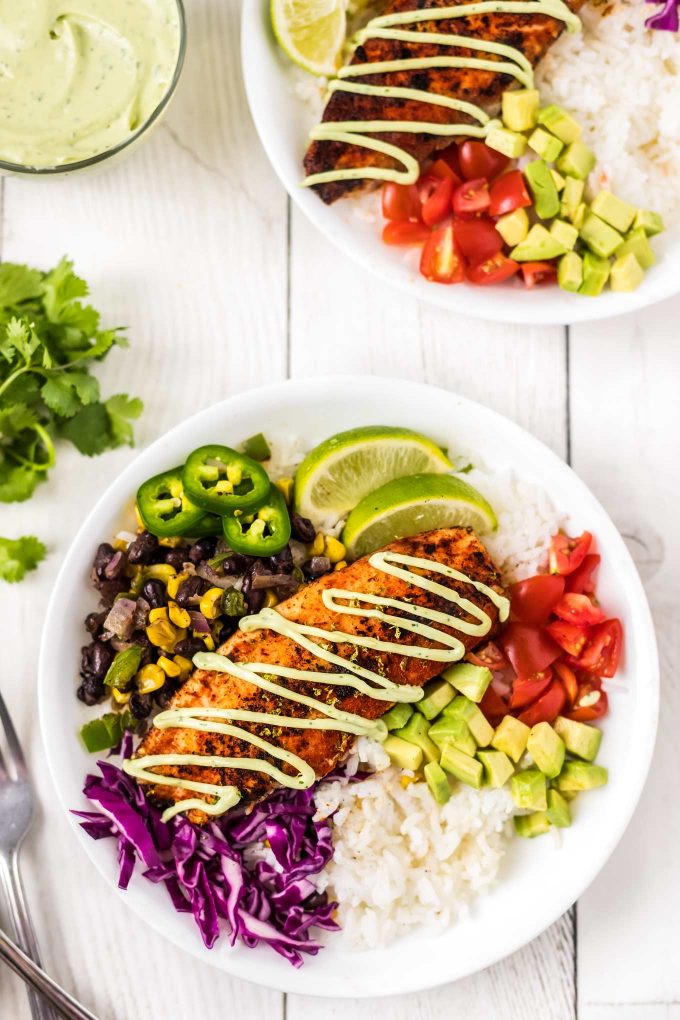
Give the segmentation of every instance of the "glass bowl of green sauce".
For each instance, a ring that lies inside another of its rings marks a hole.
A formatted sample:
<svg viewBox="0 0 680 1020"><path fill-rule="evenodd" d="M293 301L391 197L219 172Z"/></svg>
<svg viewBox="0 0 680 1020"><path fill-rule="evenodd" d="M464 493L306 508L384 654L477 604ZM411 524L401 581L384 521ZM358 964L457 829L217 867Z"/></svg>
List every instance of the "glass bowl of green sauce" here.
<svg viewBox="0 0 680 1020"><path fill-rule="evenodd" d="M172 98L182 71L186 47L186 21L182 0L81 0L76 14L65 0L40 0L24 5L12 0L0 0L0 143L0 171L32 177L63 175L92 168L127 152L158 123Z"/></svg>

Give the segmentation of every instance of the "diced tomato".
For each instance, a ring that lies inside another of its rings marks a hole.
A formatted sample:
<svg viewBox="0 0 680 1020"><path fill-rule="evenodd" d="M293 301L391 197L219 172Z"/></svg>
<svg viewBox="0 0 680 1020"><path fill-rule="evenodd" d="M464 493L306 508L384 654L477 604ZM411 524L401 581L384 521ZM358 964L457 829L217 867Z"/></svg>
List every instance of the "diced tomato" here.
<svg viewBox="0 0 680 1020"><path fill-rule="evenodd" d="M401 245L422 243L426 241L430 235L430 228L419 222L390 220L383 226L382 238L384 243L390 245Z"/></svg>
<svg viewBox="0 0 680 1020"><path fill-rule="evenodd" d="M449 162L442 158L438 158L429 169L429 175L441 179L451 179L456 187L462 183L462 179L455 171Z"/></svg>
<svg viewBox="0 0 680 1020"><path fill-rule="evenodd" d="M417 185L402 185L389 182L383 185L382 194L382 214L385 219L399 221L420 220L420 200Z"/></svg>
<svg viewBox="0 0 680 1020"><path fill-rule="evenodd" d="M454 182L453 178L446 177L442 178L433 178L436 182L423 202L421 209L422 222L431 227L437 225L450 216Z"/></svg>
<svg viewBox="0 0 680 1020"><path fill-rule="evenodd" d="M445 161L451 168L457 177L462 180L462 173L460 168L459 155L460 146L457 142L453 142L444 149L439 152L439 159Z"/></svg>
<svg viewBox="0 0 680 1020"><path fill-rule="evenodd" d="M513 170L496 179L491 186L489 212L490 216L500 216L513 211L518 208L528 207L532 205L532 200L525 184L523 176L520 170Z"/></svg>
<svg viewBox="0 0 680 1020"><path fill-rule="evenodd" d="M420 271L425 278L431 281L446 284L461 282L464 278L464 268L462 259L457 249L452 225L448 224L435 230L431 233L424 246L421 254Z"/></svg>
<svg viewBox="0 0 680 1020"><path fill-rule="evenodd" d="M546 262L523 262L520 267L525 285L529 289L541 284L553 282L556 278L557 274L557 268L554 263L545 261Z"/></svg>
<svg viewBox="0 0 680 1020"><path fill-rule="evenodd" d="M553 676L552 670L549 666L547 669L527 678L517 678L513 684L510 702L510 709L522 708L537 700L547 689L551 684Z"/></svg>
<svg viewBox="0 0 680 1020"><path fill-rule="evenodd" d="M556 575L536 575L512 585L509 589L512 618L521 622L538 625L547 624L550 614L564 593L564 579Z"/></svg>
<svg viewBox="0 0 680 1020"><path fill-rule="evenodd" d="M466 276L470 282L477 285L488 285L502 282L513 276L518 271L518 263L499 252L483 262L469 268Z"/></svg>
<svg viewBox="0 0 680 1020"><path fill-rule="evenodd" d="M588 553L580 566L575 569L566 579L566 587L567 591L579 594L593 595L595 589L595 584L593 575L599 566L601 558L598 554Z"/></svg>
<svg viewBox="0 0 680 1020"><path fill-rule="evenodd" d="M552 537L549 556L549 565L550 573L554 574L567 575L573 573L583 562L590 548L592 541L592 535L585 530L579 538L572 538L564 534L560 533Z"/></svg>
<svg viewBox="0 0 680 1020"><path fill-rule="evenodd" d="M578 695L578 682L574 672L563 660L559 659L553 663L553 668L565 690L568 704L573 705Z"/></svg>
<svg viewBox="0 0 680 1020"><path fill-rule="evenodd" d="M608 710L608 698L606 692L602 690L598 681L584 683L580 685L577 698L574 704L566 714L568 718L583 722L588 722L600 718L605 715Z"/></svg>
<svg viewBox="0 0 680 1020"><path fill-rule="evenodd" d="M585 647L588 636L588 628L577 624L562 620L555 620L548 625L546 629L548 633L559 646L570 655L577 658Z"/></svg>
<svg viewBox="0 0 680 1020"><path fill-rule="evenodd" d="M560 654L560 648L545 631L537 627L520 623L512 622L503 631L500 640L501 644L517 675L521 677L529 677L546 669Z"/></svg>
<svg viewBox="0 0 680 1020"><path fill-rule="evenodd" d="M454 220L454 233L459 247L467 261L474 266L491 258L502 250L503 240L492 221L487 217L482 216L470 220L458 219Z"/></svg>
<svg viewBox="0 0 680 1020"><path fill-rule="evenodd" d="M477 666L485 667L493 671L500 671L506 669L509 665L508 661L499 647L493 642L489 641L483 646L467 653L466 660Z"/></svg>
<svg viewBox="0 0 680 1020"><path fill-rule="evenodd" d="M508 157L488 146L483 142L475 140L467 140L459 146L458 157L461 174L467 180L483 177L490 181L499 175L508 165L510 161Z"/></svg>
<svg viewBox="0 0 680 1020"><path fill-rule="evenodd" d="M595 676L610 678L614 676L618 667L622 650L623 640L623 631L619 619L611 619L592 628L586 643L577 659L578 667Z"/></svg>
<svg viewBox="0 0 680 1020"><path fill-rule="evenodd" d="M554 613L561 619L584 626L591 626L605 621L606 615L603 610L594 604L588 595L567 592L554 608ZM560 575L554 575L555 579Z"/></svg>
<svg viewBox="0 0 680 1020"><path fill-rule="evenodd" d="M484 178L480 177L465 181L453 191L453 210L459 216L465 216L476 215L488 209L490 200L488 181Z"/></svg>
<svg viewBox="0 0 680 1020"><path fill-rule="evenodd" d="M531 727L541 722L553 722L561 712L566 702L566 695L564 689L559 681L553 680L546 692L523 712L519 714L518 718L527 725Z"/></svg>
<svg viewBox="0 0 680 1020"><path fill-rule="evenodd" d="M479 705L479 707L485 717L494 727L498 725L503 717L508 714L509 708L507 704L495 690L489 685Z"/></svg>

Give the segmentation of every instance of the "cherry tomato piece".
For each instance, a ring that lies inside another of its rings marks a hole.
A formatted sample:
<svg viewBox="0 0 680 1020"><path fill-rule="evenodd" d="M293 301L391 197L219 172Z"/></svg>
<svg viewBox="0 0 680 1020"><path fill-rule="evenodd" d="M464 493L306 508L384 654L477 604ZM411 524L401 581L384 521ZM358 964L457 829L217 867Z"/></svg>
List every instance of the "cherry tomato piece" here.
<svg viewBox="0 0 680 1020"><path fill-rule="evenodd" d="M551 613L563 594L565 585L564 579L556 575L536 575L510 586L509 591L511 602L511 612L512 618L521 622L538 625L546 624Z"/></svg>
<svg viewBox="0 0 680 1020"><path fill-rule="evenodd" d="M577 657L577 666L585 671L598 677L610 678L614 676L618 667L622 650L623 640L623 631L619 619L611 619L592 628L584 647Z"/></svg>
<svg viewBox="0 0 680 1020"><path fill-rule="evenodd" d="M467 180L483 177L490 181L502 173L510 163L510 158L491 148L481 141L473 140L467 140L459 146L458 158L461 174Z"/></svg>
<svg viewBox="0 0 680 1020"><path fill-rule="evenodd" d="M503 282L513 276L517 271L519 267L518 263L499 252L490 258L468 269L467 277L470 282L476 285L489 285Z"/></svg>
<svg viewBox="0 0 680 1020"><path fill-rule="evenodd" d="M482 647L470 652L465 656L466 660L477 666L485 667L493 671L500 671L506 669L509 665L508 661L498 645L493 642L489 641Z"/></svg>
<svg viewBox="0 0 680 1020"><path fill-rule="evenodd" d="M579 538L572 538L564 534L560 533L552 537L549 556L549 568L551 574L567 575L573 573L583 562L590 548L592 541L592 534L585 530Z"/></svg>
<svg viewBox="0 0 680 1020"><path fill-rule="evenodd" d="M593 595L595 589L595 584L593 575L599 566L601 558L598 554L589 553L584 559L581 565L566 577L566 587L567 591L579 594Z"/></svg>
<svg viewBox="0 0 680 1020"><path fill-rule="evenodd" d="M566 714L567 718L578 721L587 722L600 718L608 712L608 697L597 681L591 682L586 682L580 685L577 698L574 704Z"/></svg>
<svg viewBox="0 0 680 1020"><path fill-rule="evenodd" d="M435 178L436 183L430 191L421 208L421 214L423 222L430 227L436 226L450 215L454 183L453 178L443 177L445 178Z"/></svg>
<svg viewBox="0 0 680 1020"><path fill-rule="evenodd" d="M385 244L392 245L397 245L416 244L425 242L430 236L430 228L419 222L390 220L383 226L382 239Z"/></svg>
<svg viewBox="0 0 680 1020"><path fill-rule="evenodd" d="M529 290L540 284L555 282L557 275L557 269L555 263L547 262L523 262L520 267L525 285Z"/></svg>
<svg viewBox="0 0 680 1020"><path fill-rule="evenodd" d="M552 670L549 666L547 669L527 678L517 678L513 683L510 701L510 709L522 708L532 703L545 693L552 681L553 675Z"/></svg>
<svg viewBox="0 0 680 1020"><path fill-rule="evenodd" d="M459 155L460 145L456 142L452 142L444 149L439 152L438 158L445 161L451 168L457 177L462 181L462 175L459 160Z"/></svg>
<svg viewBox="0 0 680 1020"><path fill-rule="evenodd" d="M496 692L492 686L489 686L486 691L479 705L479 707L486 719L495 727L500 723L501 719L505 717L509 711L509 706L501 696Z"/></svg>
<svg viewBox="0 0 680 1020"><path fill-rule="evenodd" d="M483 176L466 181L453 190L453 210L459 216L474 216L487 210L490 202L489 188L487 180Z"/></svg>
<svg viewBox="0 0 680 1020"><path fill-rule="evenodd" d="M562 620L555 620L546 627L546 631L559 646L570 655L577 658L585 647L589 632L588 628L574 623Z"/></svg>
<svg viewBox="0 0 680 1020"><path fill-rule="evenodd" d="M420 200L417 185L402 185L389 182L383 185L382 194L382 214L385 219L397 221L420 220Z"/></svg>
<svg viewBox="0 0 680 1020"><path fill-rule="evenodd" d="M501 251L503 240L492 221L486 217L482 216L475 219L468 220L460 219L454 221L454 231L458 245L467 261L472 265L477 265L488 260Z"/></svg>
<svg viewBox="0 0 680 1020"><path fill-rule="evenodd" d="M606 615L602 609L595 605L587 595L569 592L564 595L554 608L555 615L564 620L583 626L590 626L604 622ZM560 575L554 575L556 579Z"/></svg>
<svg viewBox="0 0 680 1020"><path fill-rule="evenodd" d="M573 670L563 660L559 659L553 663L553 668L565 690L568 704L573 705L577 698L578 694L578 680Z"/></svg>
<svg viewBox="0 0 680 1020"><path fill-rule="evenodd" d="M494 216L500 216L513 211L518 208L528 207L532 205L532 199L526 187L523 176L520 170L513 170L500 177L492 183L490 190L490 196L489 215Z"/></svg>
<svg viewBox="0 0 680 1020"><path fill-rule="evenodd" d="M424 246L421 256L420 265L420 272L429 281L447 284L462 282L464 278L464 268L462 259L457 249L452 225L449 224L432 231Z"/></svg>
<svg viewBox="0 0 680 1020"><path fill-rule="evenodd" d="M534 626L520 623L512 622L503 631L500 640L502 646L517 675L521 677L529 677L546 669L560 654L560 648L544 630Z"/></svg>
<svg viewBox="0 0 680 1020"><path fill-rule="evenodd" d="M429 169L429 175L441 179L451 179L455 187L462 183L462 179L455 171L449 162L442 158L438 158Z"/></svg>
<svg viewBox="0 0 680 1020"><path fill-rule="evenodd" d="M553 723L564 707L566 700L566 694L559 681L553 680L547 691L523 712L517 717L528 726L532 727L541 722Z"/></svg>

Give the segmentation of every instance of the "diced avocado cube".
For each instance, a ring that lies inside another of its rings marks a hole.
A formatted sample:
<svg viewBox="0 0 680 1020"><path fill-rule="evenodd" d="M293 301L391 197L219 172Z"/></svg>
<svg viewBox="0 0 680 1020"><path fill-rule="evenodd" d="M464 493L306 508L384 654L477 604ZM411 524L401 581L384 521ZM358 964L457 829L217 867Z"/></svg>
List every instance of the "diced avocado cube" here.
<svg viewBox="0 0 680 1020"><path fill-rule="evenodd" d="M541 261L564 255L567 249L541 224L533 224L526 238L512 250L511 257L518 261Z"/></svg>
<svg viewBox="0 0 680 1020"><path fill-rule="evenodd" d="M564 148L564 144L557 137L540 127L537 127L530 136L527 143L541 158L550 163L555 162L558 157Z"/></svg>
<svg viewBox="0 0 680 1020"><path fill-rule="evenodd" d="M564 743L567 751L572 755L590 762L594 761L598 753L602 737L602 731L585 723L560 716L555 721L554 728Z"/></svg>
<svg viewBox="0 0 680 1020"><path fill-rule="evenodd" d="M484 140L487 146L513 159L521 157L525 153L527 141L524 135L505 128L492 128L486 135Z"/></svg>
<svg viewBox="0 0 680 1020"><path fill-rule="evenodd" d="M509 758L504 752L495 750L491 751L480 750L477 754L478 758L484 766L484 782L494 788L499 788L503 787L514 773L514 768Z"/></svg>
<svg viewBox="0 0 680 1020"><path fill-rule="evenodd" d="M560 198L556 187L547 164L542 158L531 162L526 165L523 171L533 197L535 212L542 219L551 219L559 214L560 208Z"/></svg>
<svg viewBox="0 0 680 1020"><path fill-rule="evenodd" d="M559 828L565 828L570 826L572 822L570 809L568 803L562 795L556 789L549 789L547 793L547 809L546 813L549 820L553 825Z"/></svg>
<svg viewBox="0 0 680 1020"><path fill-rule="evenodd" d="M446 745L442 753L440 764L443 769L462 782L477 789L481 788L484 770L481 762L450 745Z"/></svg>
<svg viewBox="0 0 680 1020"><path fill-rule="evenodd" d="M635 228L627 234L622 245L617 249L616 253L617 257L621 257L630 253L634 255L641 267L646 270L652 267L656 261L655 256L645 232L642 228Z"/></svg>
<svg viewBox="0 0 680 1020"><path fill-rule="evenodd" d="M554 168L551 168L550 171L552 178L558 192L561 192L564 188L566 184L566 179L559 174Z"/></svg>
<svg viewBox="0 0 680 1020"><path fill-rule="evenodd" d="M557 275L558 285L564 290L575 293L578 292L583 280L583 261L579 255L574 251L570 251L560 258L558 265Z"/></svg>
<svg viewBox="0 0 680 1020"><path fill-rule="evenodd" d="M623 292L630 292L635 290L643 280L645 272L632 252L616 258L611 268L610 277L610 286L612 291Z"/></svg>
<svg viewBox="0 0 680 1020"><path fill-rule="evenodd" d="M580 231L583 225L587 211L587 207L585 203L580 203L573 215L570 219L574 226Z"/></svg>
<svg viewBox="0 0 680 1020"><path fill-rule="evenodd" d="M394 736L417 746L422 752L424 759L429 762L438 760L439 756L439 749L428 736L429 725L426 719L421 715L414 713L404 728L394 731Z"/></svg>
<svg viewBox="0 0 680 1020"><path fill-rule="evenodd" d="M450 799L451 793L451 789L448 777L438 762L428 762L424 768L424 774L426 782L435 801L439 804L444 804Z"/></svg>
<svg viewBox="0 0 680 1020"><path fill-rule="evenodd" d="M565 175L575 177L584 181L596 166L596 158L592 151L583 143L577 140L570 144L559 158L556 165L559 172Z"/></svg>
<svg viewBox="0 0 680 1020"><path fill-rule="evenodd" d="M513 247L521 243L526 237L529 231L530 222L525 208L519 208L511 212L506 214L498 219L495 224L497 230L501 235L504 241L508 246Z"/></svg>
<svg viewBox="0 0 680 1020"><path fill-rule="evenodd" d="M530 814L519 816L515 816L513 820L514 828L517 835L523 838L533 838L548 832L551 824L545 811L541 811Z"/></svg>
<svg viewBox="0 0 680 1020"><path fill-rule="evenodd" d="M540 98L538 90L534 89L525 89L523 90L513 90L504 92L502 96L502 117L504 125L512 131L526 131L534 127L537 121Z"/></svg>
<svg viewBox="0 0 680 1020"><path fill-rule="evenodd" d="M633 225L635 229L640 228L644 230L645 234L649 237L660 233L665 229L662 217L658 213L648 210L639 209L636 214L635 220Z"/></svg>
<svg viewBox="0 0 680 1020"><path fill-rule="evenodd" d="M392 763L403 769L415 771L419 769L422 764L423 758L423 751L417 746L392 734L385 739L383 746L388 754Z"/></svg>
<svg viewBox="0 0 680 1020"><path fill-rule="evenodd" d="M460 716L467 724L478 746L483 747L488 746L494 733L493 727L489 723L477 705L469 699L461 695L456 698L444 711L443 716Z"/></svg>
<svg viewBox="0 0 680 1020"><path fill-rule="evenodd" d="M557 219L552 222L549 233L569 250L573 249L579 236L579 232L577 228L571 224L561 219Z"/></svg>
<svg viewBox="0 0 680 1020"><path fill-rule="evenodd" d="M598 296L601 292L609 277L611 265L608 259L602 259L590 252L585 252L583 259L583 282L579 290L580 294L588 296Z"/></svg>
<svg viewBox="0 0 680 1020"><path fill-rule="evenodd" d="M562 740L549 723L541 722L532 727L527 743L527 749L533 760L543 774L550 778L555 778L561 772L565 756L565 746Z"/></svg>
<svg viewBox="0 0 680 1020"><path fill-rule="evenodd" d="M585 186L585 182L574 177L566 177L564 186L561 197L561 215L571 220L582 202Z"/></svg>
<svg viewBox="0 0 680 1020"><path fill-rule="evenodd" d="M416 709L428 720L433 720L453 699L456 694L445 680L437 679L426 685L424 689L425 695L421 701L415 703Z"/></svg>
<svg viewBox="0 0 680 1020"><path fill-rule="evenodd" d="M505 752L516 764L525 752L530 731L530 726L511 716L505 716L501 721L495 732L491 741L491 746L497 750Z"/></svg>
<svg viewBox="0 0 680 1020"><path fill-rule="evenodd" d="M567 761L564 766L555 784L559 791L576 792L598 788L606 784L608 780L608 773L606 768L583 761Z"/></svg>
<svg viewBox="0 0 680 1020"><path fill-rule="evenodd" d="M382 719L388 730L395 730L404 727L414 712L410 704L400 703L396 703L389 711L385 713Z"/></svg>
<svg viewBox="0 0 680 1020"><path fill-rule="evenodd" d="M593 253L603 258L609 258L623 242L623 238L621 234L593 213L588 211L579 232L581 238Z"/></svg>
<svg viewBox="0 0 680 1020"><path fill-rule="evenodd" d="M442 675L457 691L476 703L481 701L492 679L492 673L488 668L470 663L459 663L445 670Z"/></svg>
<svg viewBox="0 0 680 1020"><path fill-rule="evenodd" d="M528 769L514 774L510 780L510 790L514 803L518 808L539 811L545 811L547 806L547 781L545 775L537 769Z"/></svg>
<svg viewBox="0 0 680 1020"><path fill-rule="evenodd" d="M538 123L543 125L554 135L563 142L569 144L579 140L582 133L581 125L562 108L554 104L550 104L538 112Z"/></svg>
<svg viewBox="0 0 680 1020"><path fill-rule="evenodd" d="M604 189L597 194L591 204L591 211L622 234L628 231L632 224L636 214L636 208Z"/></svg>
<svg viewBox="0 0 680 1020"><path fill-rule="evenodd" d="M430 726L428 736L441 750L445 745L450 744L473 757L477 749L477 744L465 720L460 717L442 717Z"/></svg>

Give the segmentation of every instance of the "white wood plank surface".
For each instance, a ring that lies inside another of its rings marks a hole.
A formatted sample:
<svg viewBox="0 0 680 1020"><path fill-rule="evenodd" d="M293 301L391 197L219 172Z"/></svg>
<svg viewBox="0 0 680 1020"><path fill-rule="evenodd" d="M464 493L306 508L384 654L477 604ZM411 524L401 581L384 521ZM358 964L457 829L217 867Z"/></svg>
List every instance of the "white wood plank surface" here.
<svg viewBox="0 0 680 1020"><path fill-rule="evenodd" d="M679 1020L680 993L679 889L680 817L669 779L678 775L680 706L673 672L680 649L673 627L680 545L673 515L680 488L676 443L680 427L677 300L644 315L572 330L568 359L564 329L502 326L458 319L419 305L366 275L327 244L288 204L267 163L251 125L240 80L237 0L189 0L190 46L185 74L167 120L130 159L107 173L47 183L3 182L2 258L48 266L66 251L93 286L96 303L111 321L129 323L131 350L114 353L100 372L104 388L140 394L147 404L137 437L143 446L185 415L227 394L284 377L357 372L403 376L441 385L488 404L527 427L564 457L571 447L573 463L629 538L645 579L660 633L665 683L661 733L654 771L638 813L616 855L577 908L578 961L574 961L574 914L566 916L530 946L480 975L430 993L370 1002L345 1002L284 996L232 979L186 957L149 931L132 923L121 897L108 890L72 841L44 770L35 714L37 631L62 557L85 509L134 452L125 450L88 461L64 449L50 481L28 505L1 508L3 534L39 533L50 545L50 558L18 588L0 587L4 663L0 682L28 752L42 808L26 849L24 872L46 964L104 1020L182 1020L194 1014L205 1020L331 1020L346 1016L375 1020L386 1011L396 1020L488 1020ZM0 969L0 1020L29 1020L23 986Z"/></svg>

